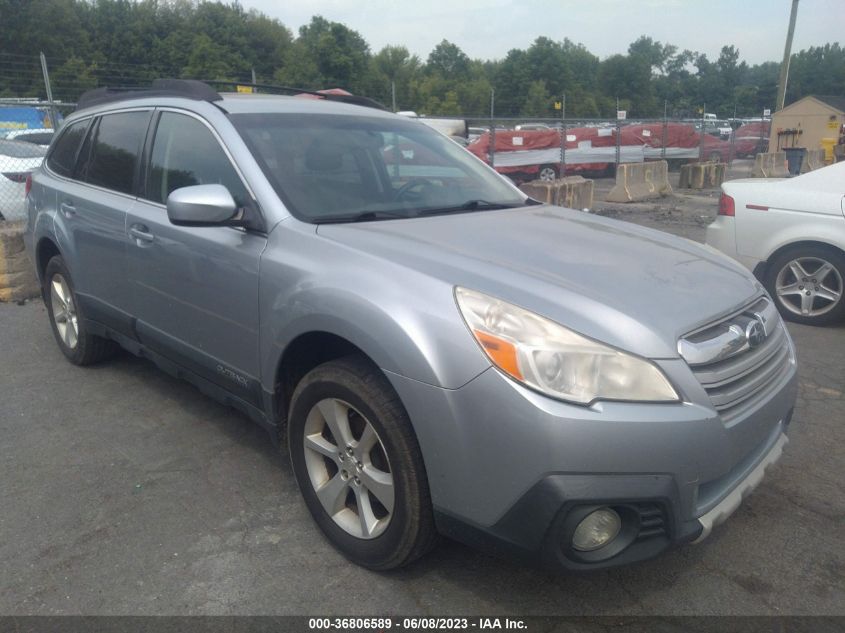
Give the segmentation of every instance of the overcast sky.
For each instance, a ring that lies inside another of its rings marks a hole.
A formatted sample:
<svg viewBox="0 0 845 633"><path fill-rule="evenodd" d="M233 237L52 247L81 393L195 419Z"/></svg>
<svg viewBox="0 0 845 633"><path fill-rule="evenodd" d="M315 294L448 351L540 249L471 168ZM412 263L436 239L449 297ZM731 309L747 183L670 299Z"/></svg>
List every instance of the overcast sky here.
<svg viewBox="0 0 845 633"><path fill-rule="evenodd" d="M752 64L781 60L792 0L272 0L241 0L242 7L257 9L280 20L296 34L300 26L309 22L312 15L319 14L330 20L343 23L362 34L375 53L385 45L403 45L425 60L432 48L444 38L458 45L472 58L501 59L511 48L527 48L535 38L542 35L557 40L569 39L581 43L601 58L617 53L625 53L629 43L643 34L662 42L706 53L710 59L717 57L722 46L732 44L740 50L740 58ZM845 41L845 0L800 0L793 52L820 44Z"/></svg>

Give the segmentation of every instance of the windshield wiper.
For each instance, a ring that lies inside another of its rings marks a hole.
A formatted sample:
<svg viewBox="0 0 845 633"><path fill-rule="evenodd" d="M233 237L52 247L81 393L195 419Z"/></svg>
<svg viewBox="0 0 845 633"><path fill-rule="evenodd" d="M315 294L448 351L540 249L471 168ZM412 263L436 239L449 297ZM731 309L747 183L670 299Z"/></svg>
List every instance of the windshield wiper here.
<svg viewBox="0 0 845 633"><path fill-rule="evenodd" d="M520 203L498 203L480 199L469 200L460 205L438 208L425 209L412 213L383 210L367 210L354 213L312 218L312 222L316 224L349 223L362 222L389 219L403 219L464 211L485 210L495 210L521 207L540 204L530 198Z"/></svg>
<svg viewBox="0 0 845 633"><path fill-rule="evenodd" d="M519 203L502 203L492 202L481 199L474 199L465 202L460 205L446 207L420 210L416 215L421 216L451 213L452 212L482 210L497 210L522 207L534 203L530 199Z"/></svg>
<svg viewBox="0 0 845 633"><path fill-rule="evenodd" d="M345 223L349 223L388 219L406 218L410 217L409 214L389 211L373 211L371 210L354 213L313 218L312 222L318 224Z"/></svg>

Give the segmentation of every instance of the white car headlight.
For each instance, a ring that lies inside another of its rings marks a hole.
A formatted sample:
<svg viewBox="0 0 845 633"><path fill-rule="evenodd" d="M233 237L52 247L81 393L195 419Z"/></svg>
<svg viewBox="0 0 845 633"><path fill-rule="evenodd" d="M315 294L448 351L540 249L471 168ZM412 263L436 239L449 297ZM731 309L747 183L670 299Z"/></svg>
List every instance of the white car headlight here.
<svg viewBox="0 0 845 633"><path fill-rule="evenodd" d="M555 398L586 405L598 399L661 402L675 402L679 400L678 394L658 367L647 360L630 355L582 336L544 317L482 293L458 287L455 291L458 306L473 336L494 365L517 381Z"/></svg>

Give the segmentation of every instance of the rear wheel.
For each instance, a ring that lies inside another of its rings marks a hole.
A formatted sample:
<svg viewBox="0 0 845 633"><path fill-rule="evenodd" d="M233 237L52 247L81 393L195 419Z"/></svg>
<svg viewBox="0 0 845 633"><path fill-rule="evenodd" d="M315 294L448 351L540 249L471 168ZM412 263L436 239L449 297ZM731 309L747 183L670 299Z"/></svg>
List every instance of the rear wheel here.
<svg viewBox="0 0 845 633"><path fill-rule="evenodd" d="M292 397L288 425L288 446L295 476L312 517L332 544L353 562L372 569L384 570L407 565L430 549L436 537L426 475L420 451L405 410L383 373L364 358L353 356L324 364L311 371L301 380Z"/></svg>
<svg viewBox="0 0 845 633"><path fill-rule="evenodd" d="M777 257L769 264L766 285L784 318L796 322L811 325L822 325L842 320L845 316L845 256L831 249L819 246L807 246L788 250Z"/></svg>
<svg viewBox="0 0 845 633"><path fill-rule="evenodd" d="M95 363L113 354L117 347L113 342L88 333L80 311L70 274L61 256L57 255L50 259L46 267L43 282L43 295L54 335L61 351L75 365L86 365Z"/></svg>

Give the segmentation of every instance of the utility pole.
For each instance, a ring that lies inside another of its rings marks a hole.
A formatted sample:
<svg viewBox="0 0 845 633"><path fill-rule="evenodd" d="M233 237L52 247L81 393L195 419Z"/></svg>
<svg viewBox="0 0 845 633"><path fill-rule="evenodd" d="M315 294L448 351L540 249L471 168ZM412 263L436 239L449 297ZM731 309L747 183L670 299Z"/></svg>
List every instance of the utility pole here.
<svg viewBox="0 0 845 633"><path fill-rule="evenodd" d="M789 70L792 44L796 21L799 0L792 0L792 5L788 30L783 59L780 72L776 105L776 111L784 109L785 96Z"/></svg>
<svg viewBox="0 0 845 633"><path fill-rule="evenodd" d="M40 59L43 77L51 114L51 124L54 130L58 130L59 128L58 114L53 97L49 76L46 58L43 52L40 52Z"/></svg>
<svg viewBox="0 0 845 633"><path fill-rule="evenodd" d="M392 110L395 114L396 110L396 93L395 80L391 82L391 90L392 106Z"/></svg>
<svg viewBox="0 0 845 633"><path fill-rule="evenodd" d="M495 90L491 88L490 105L490 128L489 151L489 160L491 168L495 166L495 154L496 132L494 117L495 94Z"/></svg>
<svg viewBox="0 0 845 633"><path fill-rule="evenodd" d="M561 179L565 177L566 173L566 125L565 121L566 117L566 97L564 93L561 98L561 120L560 143L560 164L559 175Z"/></svg>

